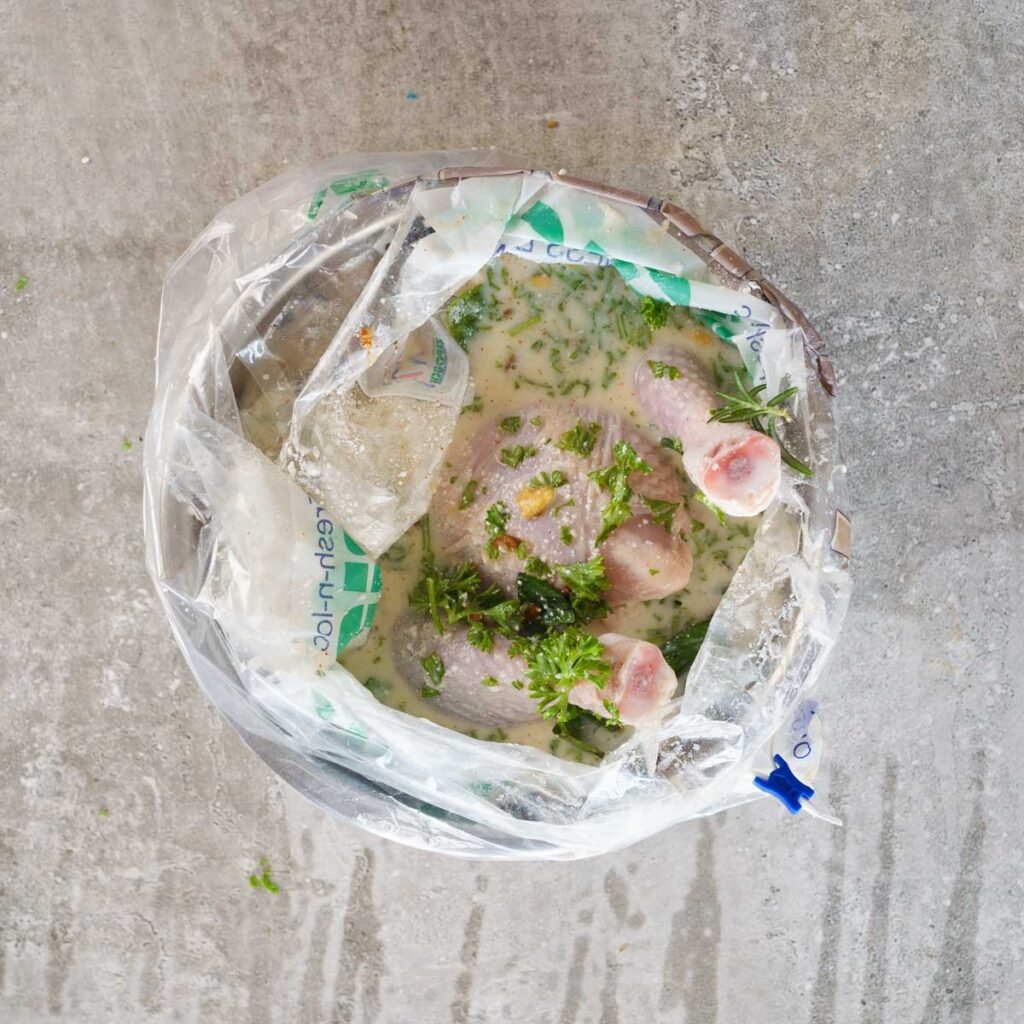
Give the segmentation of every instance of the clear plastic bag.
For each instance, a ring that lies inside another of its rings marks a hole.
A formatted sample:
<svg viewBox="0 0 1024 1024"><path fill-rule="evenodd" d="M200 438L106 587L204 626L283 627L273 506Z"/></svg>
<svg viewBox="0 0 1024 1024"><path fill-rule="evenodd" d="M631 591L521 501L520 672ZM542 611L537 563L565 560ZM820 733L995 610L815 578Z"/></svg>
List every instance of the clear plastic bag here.
<svg viewBox="0 0 1024 1024"><path fill-rule="evenodd" d="M541 172L495 173L522 165L502 153L478 152L342 157L274 180L226 207L173 267L163 289L155 401L145 449L145 512L148 562L180 647L209 697L269 766L314 801L362 828L409 844L465 856L575 859L623 847L680 822L756 798L753 776L771 769L772 740L814 713L806 698L835 640L849 599L847 559L832 547L837 511L843 505L843 473L827 397L805 353L802 336L763 298L714 283L705 264L646 209ZM375 561L426 509L439 460L472 386L462 352L432 317L495 254L505 251L542 262L611 262L637 291L687 306L739 346L755 379L800 385L797 413L785 440L815 471L810 480L789 475L716 613L682 695L669 705L659 725L639 729L598 767L570 763L533 748L480 741L382 705L334 659L340 648L365 640L381 589Z"/></svg>

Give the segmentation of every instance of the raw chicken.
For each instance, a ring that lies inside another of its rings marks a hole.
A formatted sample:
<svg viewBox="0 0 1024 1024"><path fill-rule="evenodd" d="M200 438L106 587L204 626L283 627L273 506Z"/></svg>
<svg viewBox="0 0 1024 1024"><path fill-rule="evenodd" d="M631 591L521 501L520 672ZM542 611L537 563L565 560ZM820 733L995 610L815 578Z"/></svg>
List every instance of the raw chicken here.
<svg viewBox="0 0 1024 1024"><path fill-rule="evenodd" d="M410 617L400 622L392 641L396 666L413 686L427 682L421 659L436 651L446 668L438 696L431 698L441 711L475 724L503 727L538 718L537 705L528 693L526 665L522 659L508 657L508 642L497 636L492 652L484 652L469 644L464 629L452 630L438 636L431 622ZM611 678L602 690L588 682L575 685L568 700L574 704L607 718L606 698L616 702L623 723L634 726L650 721L673 695L678 681L658 648L650 643L611 632L598 636L611 663ZM525 683L522 688L513 687L513 680Z"/></svg>
<svg viewBox="0 0 1024 1024"><path fill-rule="evenodd" d="M636 396L643 410L660 431L680 439L683 449L683 465L690 478L709 500L731 516L748 517L764 511L775 497L781 480L781 458L778 443L745 424L729 424L707 421L711 412L720 402L703 368L693 356L675 347L663 346L651 350L639 364L635 376ZM674 379L667 373L657 377L648 362L661 362L680 371L681 376Z"/></svg>
<svg viewBox="0 0 1024 1024"><path fill-rule="evenodd" d="M569 698L572 703L604 717L609 717L603 701L610 700L617 705L620 719L628 725L641 725L656 718L664 704L672 698L678 682L676 675L666 661L658 647L651 643L616 633L605 633L598 637L611 663L611 679L601 690L592 683L579 683L573 689Z"/></svg>
<svg viewBox="0 0 1024 1024"><path fill-rule="evenodd" d="M551 564L587 561L600 551L611 586L605 597L611 604L656 599L678 592L689 581L693 554L681 535L690 527L682 502L682 482L667 452L650 442L621 418L577 402L553 402L531 406L518 413L519 429L506 433L498 423L490 423L449 456L450 469L435 493L429 512L439 552L445 561L468 559L480 564L485 576L511 592L524 563L510 541L493 559L483 555L489 540L484 517L491 505L502 502L510 514L505 534L526 543L526 552ZM649 474L634 472L630 477L632 517L615 529L599 547L595 542L601 529L601 512L611 498L587 474L614 463L614 444L626 440L653 469ZM600 425L593 451L584 456L556 447L560 437L581 422ZM666 527L656 522L642 498L680 505L669 516ZM528 453L516 467L502 462L502 451L513 452L519 446ZM566 481L556 488L542 482L560 473Z"/></svg>
<svg viewBox="0 0 1024 1024"><path fill-rule="evenodd" d="M465 629L451 630L439 636L431 621L410 615L400 621L392 638L393 652L396 667L413 687L417 688L428 680L421 660L435 650L446 668L438 697L431 698L439 709L450 715L476 724L506 726L538 718L537 706L527 693L525 667L521 659L511 659L507 653L508 641L496 636L493 651L486 653L468 643ZM525 683L520 690L511 685L514 679ZM483 685L485 679L497 680L496 685Z"/></svg>

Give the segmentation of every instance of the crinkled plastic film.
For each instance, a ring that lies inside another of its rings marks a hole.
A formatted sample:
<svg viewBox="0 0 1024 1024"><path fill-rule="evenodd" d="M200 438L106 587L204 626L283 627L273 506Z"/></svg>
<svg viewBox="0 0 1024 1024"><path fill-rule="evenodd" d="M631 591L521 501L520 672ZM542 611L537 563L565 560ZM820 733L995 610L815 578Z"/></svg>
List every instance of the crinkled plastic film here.
<svg viewBox="0 0 1024 1024"><path fill-rule="evenodd" d="M181 649L206 693L261 758L308 798L370 832L446 853L476 857L568 859L619 849L673 825L758 797L752 777L768 768L773 736L786 726L816 680L838 633L850 591L846 556L831 547L837 511L844 511L843 474L829 401L799 332L753 290L728 290L649 208L585 190L541 172L493 173L523 165L506 155L478 152L341 158L276 179L226 207L173 267L164 288L157 359L157 391L145 448L145 514L149 565ZM683 305L742 350L748 367L771 387L800 385L795 421L787 426L786 444L815 469L810 480L787 473L779 499L771 506L716 613L682 695L669 704L659 724L638 730L597 767L568 762L530 747L480 741L383 705L334 660L338 646L365 637L380 589L374 559L426 510L438 458L472 387L459 350L432 317L487 261L504 251L543 262L612 263L635 290ZM384 409L385 435L353 454L351 425L369 408ZM410 351L422 373L400 388L388 368ZM410 466L387 461L401 449ZM449 176L443 167L476 170Z"/></svg>

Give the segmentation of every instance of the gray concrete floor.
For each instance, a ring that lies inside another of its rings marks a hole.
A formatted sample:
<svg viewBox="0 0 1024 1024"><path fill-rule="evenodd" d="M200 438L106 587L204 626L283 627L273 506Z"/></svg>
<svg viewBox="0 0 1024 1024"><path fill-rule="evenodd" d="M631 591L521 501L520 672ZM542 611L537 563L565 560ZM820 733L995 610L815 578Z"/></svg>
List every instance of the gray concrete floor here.
<svg viewBox="0 0 1024 1024"><path fill-rule="evenodd" d="M1024 12L1017 0L830 3L776 0L408 4L34 0L0 4L0 693L0 1019L9 1024L43 1021L462 1022L1011 1022L1024 1002L1022 909L1024 584L1022 569L1024 164ZM840 831L762 801L595 861L559 865L484 865L440 859L374 840L328 818L276 781L205 703L175 650L142 566L140 441L148 411L160 283L170 263L221 205L283 169L343 150L429 149L491 143L532 160L680 200L776 278L819 324L837 356L856 532L856 598L823 692L829 737L824 786L848 825ZM281 892L251 891L246 878L265 856Z"/></svg>

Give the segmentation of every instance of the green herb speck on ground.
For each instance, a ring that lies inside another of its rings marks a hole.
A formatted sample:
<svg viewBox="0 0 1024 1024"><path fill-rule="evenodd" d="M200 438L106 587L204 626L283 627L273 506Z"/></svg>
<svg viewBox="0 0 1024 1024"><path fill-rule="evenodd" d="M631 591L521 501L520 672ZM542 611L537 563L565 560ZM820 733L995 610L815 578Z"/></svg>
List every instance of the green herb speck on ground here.
<svg viewBox="0 0 1024 1024"><path fill-rule="evenodd" d="M265 857L260 857L260 874L250 874L248 879L250 886L254 889L263 889L269 892L276 894L280 891L279 887L272 877L272 870L269 863Z"/></svg>

